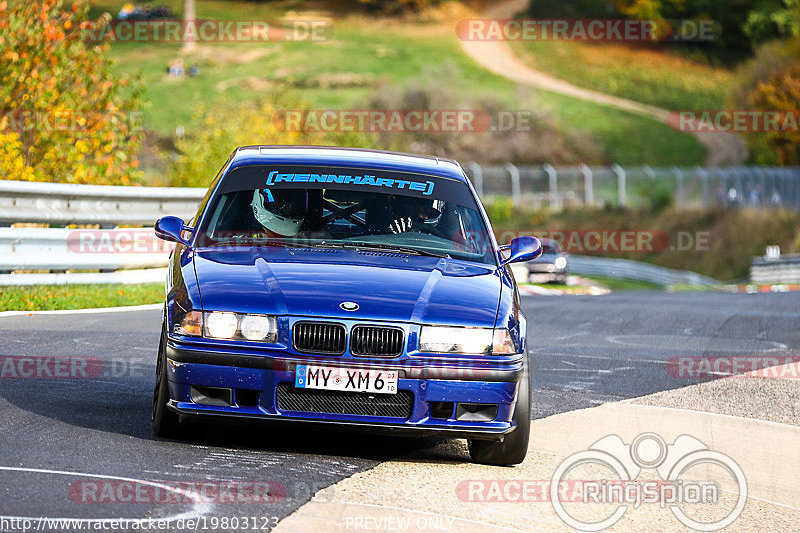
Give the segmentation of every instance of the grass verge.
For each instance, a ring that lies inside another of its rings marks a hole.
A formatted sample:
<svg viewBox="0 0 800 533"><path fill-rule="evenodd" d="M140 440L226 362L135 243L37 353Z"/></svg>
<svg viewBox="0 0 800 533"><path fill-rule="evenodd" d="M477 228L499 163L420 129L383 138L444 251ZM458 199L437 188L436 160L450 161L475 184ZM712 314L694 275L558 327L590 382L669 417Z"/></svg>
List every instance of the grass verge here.
<svg viewBox="0 0 800 533"><path fill-rule="evenodd" d="M623 279L595 276L588 277L586 276L581 276L606 287L612 291L643 290L665 290L664 286L655 283L644 281L628 279Z"/></svg>
<svg viewBox="0 0 800 533"><path fill-rule="evenodd" d="M164 300L164 286L161 282L149 284L131 285L112 284L108 285L63 285L17 286L0 287L0 311L19 310L25 311L79 309L126 306L158 303Z"/></svg>
<svg viewBox="0 0 800 533"><path fill-rule="evenodd" d="M724 106L726 89L732 81L732 74L729 70L700 63L653 46L644 47L610 43L589 43L569 41L527 41L511 43L519 58L532 67L582 87L648 104L675 110L709 110L720 109Z"/></svg>
<svg viewBox="0 0 800 533"><path fill-rule="evenodd" d="M566 239L567 253L582 255L596 254L644 262L681 270L690 270L721 281L739 280L748 277L752 257L764 255L767 245L778 245L785 254L800 252L800 214L788 211L743 209L737 210L685 210L670 208L658 211L649 209L569 209L554 213L546 210L520 209L509 208L507 203L495 202L487 204L494 231L501 236L506 232L549 236ZM624 250L612 245L599 249L589 249L584 237L591 232L623 232L652 237L650 243L640 246L631 246Z"/></svg>

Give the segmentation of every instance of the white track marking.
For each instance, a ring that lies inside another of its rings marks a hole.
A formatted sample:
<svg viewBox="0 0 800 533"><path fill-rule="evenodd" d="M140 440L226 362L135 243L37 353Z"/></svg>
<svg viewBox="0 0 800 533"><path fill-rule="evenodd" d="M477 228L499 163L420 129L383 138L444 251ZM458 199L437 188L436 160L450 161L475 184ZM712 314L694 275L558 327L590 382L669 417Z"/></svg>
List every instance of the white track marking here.
<svg viewBox="0 0 800 533"><path fill-rule="evenodd" d="M699 349L723 352L736 352L749 351L741 347L741 343L747 343L753 347L756 353L770 352L789 349L787 345L782 343L751 338L735 339L696 336L688 338L676 335L614 335L605 337L607 342L626 346L648 348L668 348L676 345L676 341L680 341L682 347L686 350ZM685 348L686 344L693 344L691 348Z"/></svg>
<svg viewBox="0 0 800 533"><path fill-rule="evenodd" d="M26 472L77 477L83 477L105 479L143 484L155 487L181 495L192 501L192 510L175 515L161 518L131 518L126 520L151 523L161 521L176 521L182 519L190 519L199 517L209 513L212 509L212 505L200 502L197 496L185 490L167 485L163 483L118 476L33 468L0 466L0 471ZM0 519L13 520L28 520L32 521L47 520L60 520L87 523L102 523L121 520L118 518L74 518L36 517L0 516Z"/></svg>
<svg viewBox="0 0 800 533"><path fill-rule="evenodd" d="M100 308L65 310L22 311L8 311L0 312L0 318L7 317L41 315L79 314L108 313L129 312L149 310L155 310L163 308L163 302L156 304L148 304L131 306Z"/></svg>

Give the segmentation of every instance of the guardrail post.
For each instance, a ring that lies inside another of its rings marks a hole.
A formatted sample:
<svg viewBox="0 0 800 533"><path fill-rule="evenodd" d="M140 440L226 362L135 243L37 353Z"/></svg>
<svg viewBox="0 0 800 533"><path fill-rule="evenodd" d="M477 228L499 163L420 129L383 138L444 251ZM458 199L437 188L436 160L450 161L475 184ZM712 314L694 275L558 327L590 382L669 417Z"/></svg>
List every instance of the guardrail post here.
<svg viewBox="0 0 800 533"><path fill-rule="evenodd" d="M557 173L554 167L548 163L543 166L543 169L548 176L549 186L549 197L551 209L557 210L560 209L560 203L557 188Z"/></svg>
<svg viewBox="0 0 800 533"><path fill-rule="evenodd" d="M593 175L591 168L584 164L580 164L580 171L584 179L585 205L589 207L594 205L593 177Z"/></svg>
<svg viewBox="0 0 800 533"><path fill-rule="evenodd" d="M709 208L709 193L708 178L708 174L704 168L700 167L696 167L696 171L697 175L701 177L701 188L702 192L703 204L704 208Z"/></svg>
<svg viewBox="0 0 800 533"><path fill-rule="evenodd" d="M676 196L676 202L679 207L684 207L684 174L682 170L677 167L673 167L673 172L676 178L677 191Z"/></svg>
<svg viewBox="0 0 800 533"><path fill-rule="evenodd" d="M520 175L519 170L515 165L508 163L505 168L509 172L511 179L512 196L513 202L515 206L519 206L521 202L521 198Z"/></svg>
<svg viewBox="0 0 800 533"><path fill-rule="evenodd" d="M473 161L468 164L472 173L473 184L480 199L482 199L484 195L483 188L483 171L481 166L477 162Z"/></svg>
<svg viewBox="0 0 800 533"><path fill-rule="evenodd" d="M624 169L618 164L614 164L612 167L613 172L616 174L618 182L618 202L619 206L623 207L627 204L626 185L626 173Z"/></svg>

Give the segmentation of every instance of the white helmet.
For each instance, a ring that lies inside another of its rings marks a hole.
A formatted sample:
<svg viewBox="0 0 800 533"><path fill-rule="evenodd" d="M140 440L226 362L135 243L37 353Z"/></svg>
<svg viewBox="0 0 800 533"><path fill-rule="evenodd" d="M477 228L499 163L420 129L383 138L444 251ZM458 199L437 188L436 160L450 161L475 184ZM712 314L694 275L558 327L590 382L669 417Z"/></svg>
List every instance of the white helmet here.
<svg viewBox="0 0 800 533"><path fill-rule="evenodd" d="M296 236L299 232L308 210L308 196L306 190L296 189L255 189L251 204L255 218L265 229L280 236L289 237Z"/></svg>

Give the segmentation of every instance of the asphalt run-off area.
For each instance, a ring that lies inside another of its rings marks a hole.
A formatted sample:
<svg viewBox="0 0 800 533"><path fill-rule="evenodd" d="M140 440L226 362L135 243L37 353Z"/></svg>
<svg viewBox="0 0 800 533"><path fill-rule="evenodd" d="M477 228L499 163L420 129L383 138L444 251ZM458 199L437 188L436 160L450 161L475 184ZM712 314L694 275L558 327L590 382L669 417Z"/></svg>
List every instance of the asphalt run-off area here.
<svg viewBox="0 0 800 533"><path fill-rule="evenodd" d="M544 530L567 529L549 507L517 505L510 511L459 497L459 482L472 479L548 479L562 458L587 448L599 436L617 433L630 444L626 431L658 433L671 443L673 434L687 433L736 459L746 474L752 473L745 511L732 529L743 528L768 512L773 525L797 523L799 501L785 478L796 470L800 439L798 382L777 374L740 379L691 372L677 365L676 358L727 360L737 357L775 357L782 362L800 355L799 294L670 293L641 291L597 296L522 296L527 319L534 423L529 457L524 464L511 469L470 464L464 441L383 437L259 425L198 427L184 440L160 440L151 433L150 414L160 315L158 308L116 312L80 312L0 315L2 374L0 381L0 444L5 452L0 469L2 518L80 518L84 520L206 518L209 530L241 530L223 517L251 517L263 529L309 530L366 529L408 517L408 529ZM668 529L681 527L667 511L661 515L639 518ZM326 506L326 521L315 520L317 506ZM197 498L198 488L211 492L209 497ZM746 467L756 459L762 462L759 469Z"/></svg>

